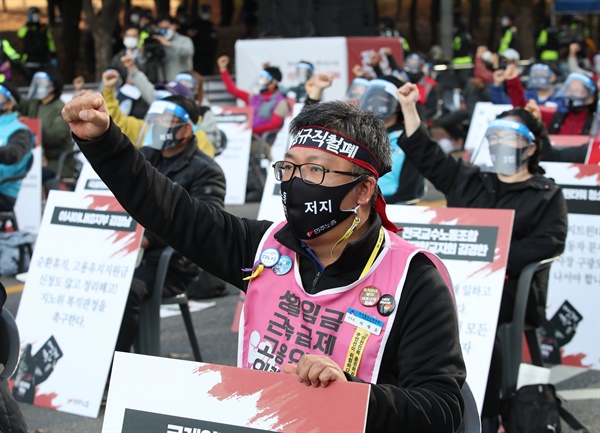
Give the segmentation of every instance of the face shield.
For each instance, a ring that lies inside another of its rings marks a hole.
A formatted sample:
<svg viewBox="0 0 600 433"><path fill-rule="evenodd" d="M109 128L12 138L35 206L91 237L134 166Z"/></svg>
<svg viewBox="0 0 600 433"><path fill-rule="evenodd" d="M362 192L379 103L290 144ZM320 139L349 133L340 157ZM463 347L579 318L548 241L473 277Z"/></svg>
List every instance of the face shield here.
<svg viewBox="0 0 600 433"><path fill-rule="evenodd" d="M360 78L355 78L350 85L347 92L345 99L360 99L364 94L366 90L369 83L368 79Z"/></svg>
<svg viewBox="0 0 600 433"><path fill-rule="evenodd" d="M376 79L371 81L370 81L366 91L360 101L360 107L365 110L373 112L384 122L391 118L400 105L396 96L397 87L385 80Z"/></svg>
<svg viewBox="0 0 600 433"><path fill-rule="evenodd" d="M530 149L534 144L534 136L526 126L518 122L505 119L496 119L490 123L487 130L484 138L481 144L472 157L472 163L479 166L482 172L497 173L507 175L515 174L527 161L532 153Z"/></svg>
<svg viewBox="0 0 600 433"><path fill-rule="evenodd" d="M254 88L259 92L262 93L268 90L268 85L273 81L273 77L266 70L262 70L257 78L253 87Z"/></svg>
<svg viewBox="0 0 600 433"><path fill-rule="evenodd" d="M547 65L541 64L535 64L530 68L528 87L530 89L549 89L552 85L552 81L554 74L552 70Z"/></svg>
<svg viewBox="0 0 600 433"><path fill-rule="evenodd" d="M296 66L296 76L299 83L299 84L303 84L307 82L311 77L313 73L313 67L309 64L305 62L299 62Z"/></svg>
<svg viewBox="0 0 600 433"><path fill-rule="evenodd" d="M584 108L593 102L593 98L596 92L596 88L594 82L587 76L581 73L576 72L568 75L567 79L557 94L557 97L563 98L564 104L567 109L573 109L575 110Z"/></svg>
<svg viewBox="0 0 600 433"><path fill-rule="evenodd" d="M184 130L186 125L190 125L190 131L194 129L188 113L181 106L169 101L155 101L151 105L144 119L143 125L137 138L135 143L136 147L145 146L149 146L160 151L167 150L173 148L183 141L187 135Z"/></svg>
<svg viewBox="0 0 600 433"><path fill-rule="evenodd" d="M198 88L198 84L196 80L191 74L184 73L180 73L175 76L175 81L180 83L187 87L194 95L197 93Z"/></svg>
<svg viewBox="0 0 600 433"><path fill-rule="evenodd" d="M4 114L4 108L7 103L12 100L14 103L15 101L12 95L8 89L2 85L0 85L0 114Z"/></svg>
<svg viewBox="0 0 600 433"><path fill-rule="evenodd" d="M53 87L53 83L50 77L47 73L39 71L35 73L32 80L30 85L28 94L26 99L42 100L49 96L52 91Z"/></svg>
<svg viewBox="0 0 600 433"><path fill-rule="evenodd" d="M407 75L412 83L416 83L420 81L424 74L423 71L423 67L425 63L418 55L412 54L407 57L405 61L403 70Z"/></svg>

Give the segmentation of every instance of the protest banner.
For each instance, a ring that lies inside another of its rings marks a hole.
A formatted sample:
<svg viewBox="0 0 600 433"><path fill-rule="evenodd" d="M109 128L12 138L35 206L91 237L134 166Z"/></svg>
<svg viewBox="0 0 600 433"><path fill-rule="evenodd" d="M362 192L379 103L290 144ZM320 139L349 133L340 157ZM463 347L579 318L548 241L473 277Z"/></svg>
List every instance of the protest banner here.
<svg viewBox="0 0 600 433"><path fill-rule="evenodd" d="M34 149L32 150L33 156L32 166L23 181L14 208L14 210L20 230L26 231L34 234L38 234L42 213L42 158L41 135L41 120L36 118L27 118L23 117L18 119L29 128L35 137Z"/></svg>
<svg viewBox="0 0 600 433"><path fill-rule="evenodd" d="M379 65L385 75L390 75L394 71L388 60L386 53L387 48L391 50L391 54L396 61L398 66L402 69L404 52L402 42L402 38L364 37L352 37L347 38L348 56L348 72L349 80L352 81L355 77L351 69L356 65L360 65L363 69L365 76L374 78L377 76L372 66L371 56L374 54L379 54Z"/></svg>
<svg viewBox="0 0 600 433"><path fill-rule="evenodd" d="M75 414L96 418L99 410L125 305L127 300L143 229L123 210L113 196L83 195L74 192L51 191L47 201L38 238L16 318L20 332L22 352L20 364L13 378L12 391L16 400Z"/></svg>
<svg viewBox="0 0 600 433"><path fill-rule="evenodd" d="M370 389L368 384L335 381L325 388L308 387L300 382L292 375L139 355L117 352L115 355L102 433L162 433L205 432L234 433L271 431L278 432L332 432L357 433L364 432ZM168 372L168 380L153 380L157 372Z"/></svg>
<svg viewBox="0 0 600 433"><path fill-rule="evenodd" d="M82 194L109 195L113 194L93 169L91 165L86 161L83 166L76 185L75 192Z"/></svg>
<svg viewBox="0 0 600 433"><path fill-rule="evenodd" d="M427 249L437 255L447 267L452 280L458 315L460 339L470 387L475 398L480 414L485 393L504 281L514 217L514 211L502 209L484 209L408 206L387 206L388 217L399 227L404 229L398 234L410 243Z"/></svg>
<svg viewBox="0 0 600 433"><path fill-rule="evenodd" d="M553 364L559 364L600 369L600 343L598 339L600 295L599 289L600 285L600 166L594 165L542 162L542 166L546 171L546 176L554 179L562 188L568 209L568 230L565 250L561 257L553 263L550 272L546 316L549 322L544 325L541 348L546 362Z"/></svg>
<svg viewBox="0 0 600 433"><path fill-rule="evenodd" d="M250 107L223 107L213 106L212 110L217 120L218 128L225 134L227 141L226 146L220 155L216 156L215 159L222 169L226 177L227 187L225 199L225 205L239 205L245 203L248 170L250 151L250 147L252 136L252 111Z"/></svg>
<svg viewBox="0 0 600 433"><path fill-rule="evenodd" d="M507 104L494 104L490 102L477 102L474 109L464 146L465 151L469 154L475 149L479 147L485 136L485 133L489 124L502 112L512 109L514 106Z"/></svg>

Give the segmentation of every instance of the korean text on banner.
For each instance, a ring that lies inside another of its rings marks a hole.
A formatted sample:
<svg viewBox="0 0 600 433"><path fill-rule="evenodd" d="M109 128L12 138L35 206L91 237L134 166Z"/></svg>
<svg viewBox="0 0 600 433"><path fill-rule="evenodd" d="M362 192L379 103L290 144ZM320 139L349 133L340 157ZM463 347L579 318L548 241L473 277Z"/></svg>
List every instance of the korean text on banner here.
<svg viewBox="0 0 600 433"><path fill-rule="evenodd" d="M553 364L559 364L600 369L600 344L598 339L600 295L598 288L600 287L600 166L563 163L551 163L545 162L541 164L546 171L546 176L553 178L563 191L568 206L568 228L565 251L561 257L552 264L550 274L546 314L548 321L544 326L541 348L546 362Z"/></svg>
<svg viewBox="0 0 600 433"><path fill-rule="evenodd" d="M326 388L305 387L294 375L280 374L223 366L116 352L114 361L102 433L132 433L142 431L146 433L171 433L193 431L217 431L221 433L256 432L270 431L281 432L304 432L311 431L357 433L364 432L369 396L369 384L334 381ZM147 380L158 371L169 371L169 380Z"/></svg>
<svg viewBox="0 0 600 433"><path fill-rule="evenodd" d="M388 218L404 230L398 234L412 244L428 249L442 259L449 272L453 285L458 315L460 340L470 386L480 412L482 407L486 386L504 282L513 223L514 211L501 209L475 209L409 206L387 206Z"/></svg>
<svg viewBox="0 0 600 433"><path fill-rule="evenodd" d="M126 301L128 296L143 229L123 210L113 196L86 195L63 191L51 191L47 203L16 319L20 332L22 351L21 361L14 379L13 394L17 400L74 414L97 417Z"/></svg>

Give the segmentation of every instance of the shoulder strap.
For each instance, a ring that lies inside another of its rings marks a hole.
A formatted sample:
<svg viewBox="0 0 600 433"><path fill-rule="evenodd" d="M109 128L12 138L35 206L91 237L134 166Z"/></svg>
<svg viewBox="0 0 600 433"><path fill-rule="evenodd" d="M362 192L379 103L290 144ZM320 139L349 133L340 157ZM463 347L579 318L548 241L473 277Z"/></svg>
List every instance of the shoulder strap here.
<svg viewBox="0 0 600 433"><path fill-rule="evenodd" d="M558 406L558 410L561 418L574 430L578 432L585 433L589 433L589 428L585 426L578 420L566 409L562 405L562 401L557 396Z"/></svg>

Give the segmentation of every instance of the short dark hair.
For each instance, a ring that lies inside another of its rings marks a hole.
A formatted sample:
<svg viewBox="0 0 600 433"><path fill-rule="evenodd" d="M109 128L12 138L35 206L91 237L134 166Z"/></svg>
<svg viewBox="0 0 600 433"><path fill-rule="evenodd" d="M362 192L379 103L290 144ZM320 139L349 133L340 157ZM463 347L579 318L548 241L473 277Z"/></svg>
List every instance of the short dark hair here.
<svg viewBox="0 0 600 433"><path fill-rule="evenodd" d="M140 31L139 27L135 26L137 25L129 24L129 25L125 25L122 30L122 34L124 35L128 30L135 29L138 33L139 36Z"/></svg>
<svg viewBox="0 0 600 433"><path fill-rule="evenodd" d="M190 117L191 122L195 125L198 121L199 117L198 111L195 102L189 99L179 95L173 95L164 99L164 100L172 102L180 106L187 112Z"/></svg>
<svg viewBox="0 0 600 433"><path fill-rule="evenodd" d="M282 74L279 68L270 66L263 69L270 74L272 78L278 82L281 82L282 78Z"/></svg>
<svg viewBox="0 0 600 433"><path fill-rule="evenodd" d="M528 171L533 174L544 174L545 170L539 166L539 162L544 150L544 147L550 145L550 141L548 135L547 130L543 123L539 122L532 113L522 108L515 108L504 112L503 112L496 117L499 118L503 118L511 116L519 118L521 123L525 125L530 130L534 136L534 144L536 144L536 149L533 155L528 160Z"/></svg>
<svg viewBox="0 0 600 433"><path fill-rule="evenodd" d="M159 16L158 16L156 20L155 19L156 24L160 23L162 21L168 21L172 24L174 24L176 22L174 18L168 14L164 14Z"/></svg>
<svg viewBox="0 0 600 433"><path fill-rule="evenodd" d="M305 126L320 126L339 133L358 142L369 149L381 167L379 175L385 170L389 171L392 165L391 156L391 148L387 131L381 119L371 112L360 108L356 105L343 101L330 101L317 104L307 105L291 122L289 131L291 136L296 135ZM353 172L359 175L372 173L355 164ZM376 194L372 199L373 206Z"/></svg>

